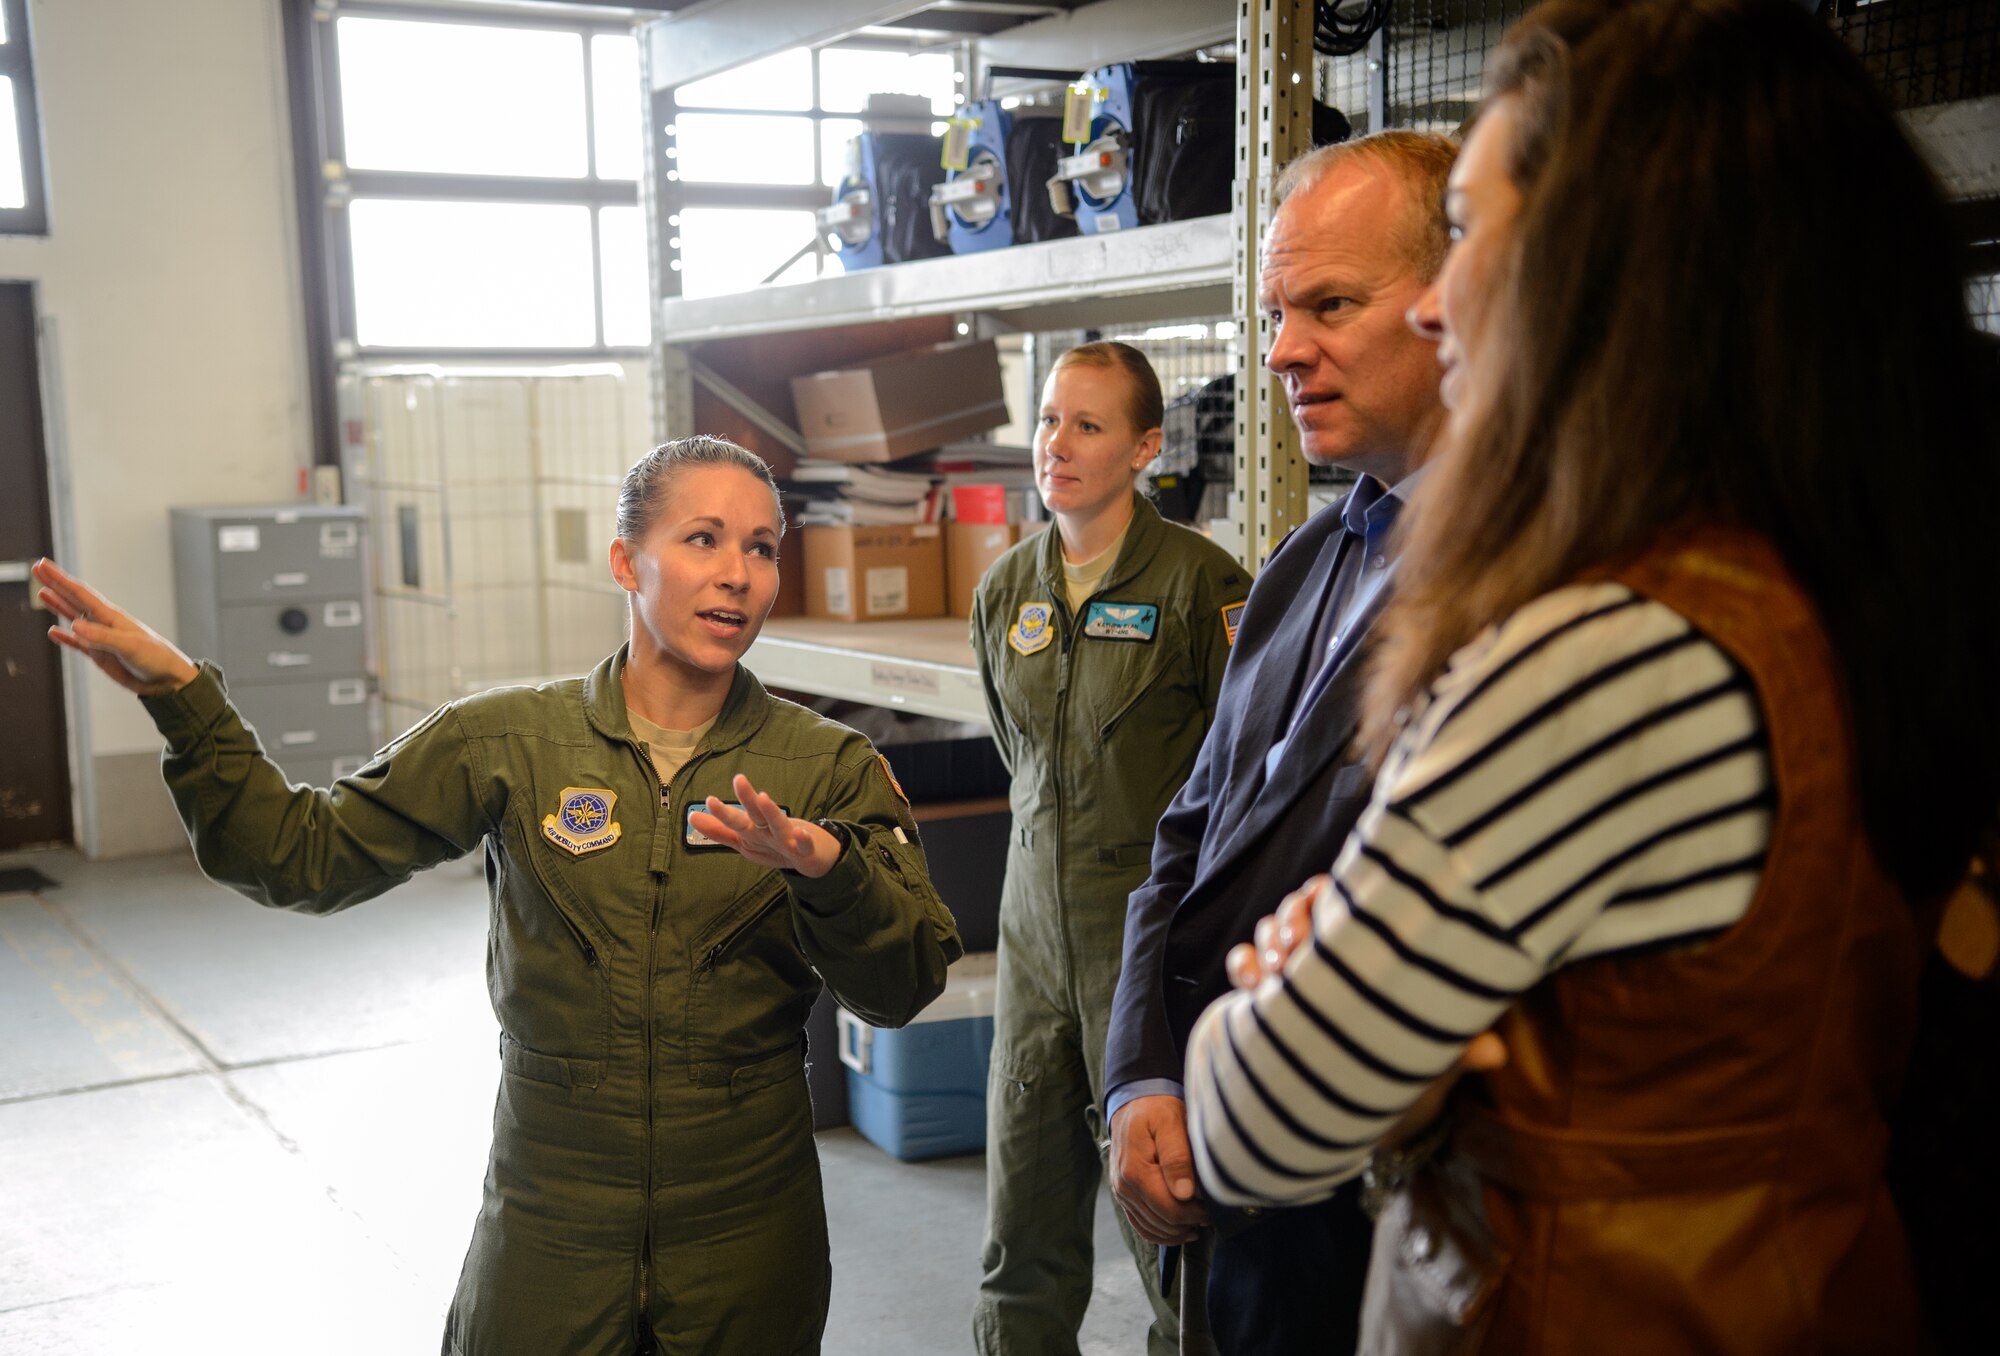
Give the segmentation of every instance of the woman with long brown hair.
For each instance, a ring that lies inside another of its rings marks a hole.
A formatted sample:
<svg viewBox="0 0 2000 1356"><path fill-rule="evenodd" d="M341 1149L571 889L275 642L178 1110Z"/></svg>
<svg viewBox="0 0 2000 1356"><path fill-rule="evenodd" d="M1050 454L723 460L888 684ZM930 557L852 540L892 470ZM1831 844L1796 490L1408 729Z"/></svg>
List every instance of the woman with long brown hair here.
<svg viewBox="0 0 2000 1356"><path fill-rule="evenodd" d="M1438 335L1452 417L1414 519L1366 729L1384 755L1374 801L1331 871L1286 902L1190 1044L1190 1113L1204 1185L1225 1203L1310 1201L1374 1160L1382 1199L1365 1345L1432 1338L1498 1350L1646 1352L1911 1349L1920 1325L1901 1225L1882 1179L1887 1127L1914 1028L1918 971L1937 913L2000 796L2000 717L1988 695L2000 661L2000 552L1985 525L2000 483L1952 241L1934 186L1859 65L1825 27L1785 0L1551 0L1505 38L1446 201L1459 244L1414 320ZM1485 1074L1428 1132L1408 1141L1470 1052Z"/></svg>

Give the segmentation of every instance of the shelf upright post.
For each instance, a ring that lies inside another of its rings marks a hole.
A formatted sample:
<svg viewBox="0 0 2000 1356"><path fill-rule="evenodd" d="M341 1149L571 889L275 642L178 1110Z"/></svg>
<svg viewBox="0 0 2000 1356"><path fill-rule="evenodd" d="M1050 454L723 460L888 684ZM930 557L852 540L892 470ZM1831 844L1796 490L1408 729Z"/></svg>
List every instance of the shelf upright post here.
<svg viewBox="0 0 2000 1356"><path fill-rule="evenodd" d="M648 110L642 143L644 169L641 178L641 195L646 225L650 294L649 312L655 358L651 376L653 439L658 442L695 434L693 383L687 353L664 328L661 319L661 300L681 296L680 214L685 202L685 192L676 168L676 100L673 88L655 88L651 43L643 35L639 44L643 106Z"/></svg>
<svg viewBox="0 0 2000 1356"><path fill-rule="evenodd" d="M1310 148L1314 61L1312 0L1238 0L1237 68L1239 121L1233 219L1236 253L1233 300L1243 335L1236 364L1236 471L1231 520L1216 538L1247 564L1259 567L1278 542L1309 515L1307 468L1299 452L1297 435L1278 382L1261 366L1274 332L1258 301L1258 252L1273 215L1272 187L1283 165Z"/></svg>

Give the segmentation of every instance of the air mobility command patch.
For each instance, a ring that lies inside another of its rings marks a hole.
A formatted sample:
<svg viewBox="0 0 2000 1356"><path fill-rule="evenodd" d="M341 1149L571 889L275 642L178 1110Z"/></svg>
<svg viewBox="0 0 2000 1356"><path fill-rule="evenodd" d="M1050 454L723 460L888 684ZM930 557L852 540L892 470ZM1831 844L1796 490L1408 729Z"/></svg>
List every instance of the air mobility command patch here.
<svg viewBox="0 0 2000 1356"><path fill-rule="evenodd" d="M1151 643L1155 638L1159 617L1159 608L1155 605L1139 603L1091 602L1086 612L1083 634L1089 638L1145 643Z"/></svg>
<svg viewBox="0 0 2000 1356"><path fill-rule="evenodd" d="M1038 602L1022 604L1016 622L1006 637L1011 648L1023 656L1032 655L1048 647L1054 638L1051 604Z"/></svg>
<svg viewBox="0 0 2000 1356"><path fill-rule="evenodd" d="M544 837L578 856L608 847L616 843L622 831L621 826L611 820L618 795L609 789L565 787L558 811L545 817L541 824Z"/></svg>
<svg viewBox="0 0 2000 1356"><path fill-rule="evenodd" d="M1228 644L1232 649L1236 640L1242 614L1246 605L1244 600L1224 606L1221 610L1222 619Z"/></svg>

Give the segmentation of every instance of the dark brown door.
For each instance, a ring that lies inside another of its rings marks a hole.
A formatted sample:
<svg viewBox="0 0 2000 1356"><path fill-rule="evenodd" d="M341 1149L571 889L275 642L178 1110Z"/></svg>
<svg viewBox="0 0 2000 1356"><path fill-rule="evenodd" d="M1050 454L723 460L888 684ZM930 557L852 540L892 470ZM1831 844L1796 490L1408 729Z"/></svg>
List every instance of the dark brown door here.
<svg viewBox="0 0 2000 1356"><path fill-rule="evenodd" d="M33 292L26 284L0 284L0 850L72 841L69 770L59 654L45 636L52 615L31 605L34 590L27 567L52 550Z"/></svg>

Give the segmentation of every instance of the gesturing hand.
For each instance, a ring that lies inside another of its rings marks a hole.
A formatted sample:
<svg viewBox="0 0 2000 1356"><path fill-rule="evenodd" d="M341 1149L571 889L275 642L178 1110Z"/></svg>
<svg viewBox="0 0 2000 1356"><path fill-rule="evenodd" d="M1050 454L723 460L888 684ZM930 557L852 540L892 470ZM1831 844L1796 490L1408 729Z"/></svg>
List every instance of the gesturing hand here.
<svg viewBox="0 0 2000 1356"><path fill-rule="evenodd" d="M1259 921L1254 931L1255 942L1236 945L1226 957L1227 974L1238 990L1255 991L1267 977L1283 974L1289 959L1313 937L1315 901L1325 892L1331 878L1324 874L1311 878L1282 901L1275 913ZM1383 1145L1391 1148L1417 1134L1439 1116L1456 1082L1466 1074L1495 1072L1507 1063L1507 1050L1500 1037L1490 1030L1472 1038L1453 1066L1427 1087L1384 1136Z"/></svg>
<svg viewBox="0 0 2000 1356"><path fill-rule="evenodd" d="M690 820L694 828L715 842L731 847L758 865L792 871L811 878L823 877L840 855L841 845L834 836L812 822L787 816L771 797L757 790L745 775L737 774L732 784L741 808L729 806L716 797L707 797L705 811L695 811Z"/></svg>
<svg viewBox="0 0 2000 1356"><path fill-rule="evenodd" d="M1233 947L1226 957L1226 971L1233 984L1239 989L1254 990L1266 977L1282 973L1292 954L1311 939L1313 902L1331 879L1323 873L1311 878L1286 897L1275 912L1259 921L1254 930L1254 943L1242 943Z"/></svg>
<svg viewBox="0 0 2000 1356"><path fill-rule="evenodd" d="M166 695L183 687L197 675L199 669L184 653L143 623L109 603L105 598L45 558L32 566L41 601L70 626L52 626L47 634L54 643L84 655L121 687L142 696Z"/></svg>

